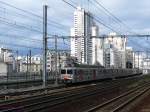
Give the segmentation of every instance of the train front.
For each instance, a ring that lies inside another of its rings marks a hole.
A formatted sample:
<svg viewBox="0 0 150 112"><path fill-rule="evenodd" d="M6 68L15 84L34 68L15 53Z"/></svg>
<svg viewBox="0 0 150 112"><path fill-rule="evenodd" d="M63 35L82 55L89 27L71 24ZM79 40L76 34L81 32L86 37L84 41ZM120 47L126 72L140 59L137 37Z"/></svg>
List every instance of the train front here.
<svg viewBox="0 0 150 112"><path fill-rule="evenodd" d="M71 68L65 68L61 69L61 81L64 83L72 83L73 79L73 69Z"/></svg>

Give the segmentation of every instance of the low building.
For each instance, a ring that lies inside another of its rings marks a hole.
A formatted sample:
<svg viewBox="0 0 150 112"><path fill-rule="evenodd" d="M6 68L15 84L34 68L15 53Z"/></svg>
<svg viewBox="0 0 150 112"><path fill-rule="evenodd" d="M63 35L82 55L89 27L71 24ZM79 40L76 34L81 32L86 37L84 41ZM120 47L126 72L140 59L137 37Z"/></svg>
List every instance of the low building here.
<svg viewBox="0 0 150 112"><path fill-rule="evenodd" d="M19 73L20 72L40 72L42 69L41 56L37 55L33 56L31 58L29 57L21 57L18 62Z"/></svg>
<svg viewBox="0 0 150 112"><path fill-rule="evenodd" d="M55 52L49 52L47 56L47 71L51 72L49 71L55 71L56 70L56 66L57 66L57 70L58 69L65 66L72 66L73 61L73 57L72 59L69 53L65 53L63 52L57 54L57 63L55 62L56 58Z"/></svg>
<svg viewBox="0 0 150 112"><path fill-rule="evenodd" d="M126 38L118 37L116 33L110 33L109 37L104 39L104 56L103 54L104 62L104 66L108 68L126 68L125 55L125 54Z"/></svg>
<svg viewBox="0 0 150 112"><path fill-rule="evenodd" d="M4 47L0 48L0 69L1 67L0 72L0 76L7 76L8 74L11 75L11 73L15 71L15 60L13 52L11 49L3 48Z"/></svg>
<svg viewBox="0 0 150 112"><path fill-rule="evenodd" d="M143 69L142 67L143 71L143 74L150 74L150 59L149 58L145 58L143 61Z"/></svg>
<svg viewBox="0 0 150 112"><path fill-rule="evenodd" d="M105 64L104 64L106 68L124 68L124 59L125 61L124 56L124 51L120 50L119 50L113 46L114 45L107 43L109 44L105 44L104 51L104 60Z"/></svg>
<svg viewBox="0 0 150 112"><path fill-rule="evenodd" d="M0 62L0 69L1 67L0 72L0 76L6 76L11 75L11 74L13 71L13 65L8 63Z"/></svg>
<svg viewBox="0 0 150 112"><path fill-rule="evenodd" d="M133 63L134 68L144 69L143 68L143 61L146 57L146 54L145 53L135 52L134 53L134 62L133 60L134 64Z"/></svg>

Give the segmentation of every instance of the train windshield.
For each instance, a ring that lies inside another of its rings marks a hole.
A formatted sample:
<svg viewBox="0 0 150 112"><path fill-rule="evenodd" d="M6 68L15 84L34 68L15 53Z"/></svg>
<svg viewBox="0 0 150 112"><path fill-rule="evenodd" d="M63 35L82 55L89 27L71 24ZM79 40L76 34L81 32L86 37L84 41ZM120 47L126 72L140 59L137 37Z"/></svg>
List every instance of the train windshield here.
<svg viewBox="0 0 150 112"><path fill-rule="evenodd" d="M73 73L72 70L67 70L67 74L72 74Z"/></svg>
<svg viewBox="0 0 150 112"><path fill-rule="evenodd" d="M66 70L64 68L62 71L61 69L61 74L66 74Z"/></svg>

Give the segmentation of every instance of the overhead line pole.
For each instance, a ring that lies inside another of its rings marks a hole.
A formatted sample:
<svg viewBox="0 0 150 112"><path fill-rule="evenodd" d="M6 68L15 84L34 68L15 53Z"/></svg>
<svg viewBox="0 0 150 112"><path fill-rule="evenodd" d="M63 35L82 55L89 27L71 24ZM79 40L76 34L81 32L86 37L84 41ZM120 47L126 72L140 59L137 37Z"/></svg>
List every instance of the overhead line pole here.
<svg viewBox="0 0 150 112"><path fill-rule="evenodd" d="M30 70L29 71L31 75L31 69L32 71L31 66L31 56L32 58L31 53L31 48L29 51L29 56L30 54L29 58L30 66Z"/></svg>
<svg viewBox="0 0 150 112"><path fill-rule="evenodd" d="M55 34L55 79L56 77L55 82L56 87L58 84L58 77L57 64L57 36Z"/></svg>
<svg viewBox="0 0 150 112"><path fill-rule="evenodd" d="M44 5L43 8L43 87L46 87L47 83L47 10L48 6L46 5Z"/></svg>

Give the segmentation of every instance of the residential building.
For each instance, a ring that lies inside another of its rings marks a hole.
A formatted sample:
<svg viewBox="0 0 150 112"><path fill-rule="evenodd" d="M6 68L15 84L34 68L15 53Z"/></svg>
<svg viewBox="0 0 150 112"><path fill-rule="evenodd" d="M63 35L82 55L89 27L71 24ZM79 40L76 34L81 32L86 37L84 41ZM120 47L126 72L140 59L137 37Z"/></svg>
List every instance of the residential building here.
<svg viewBox="0 0 150 112"><path fill-rule="evenodd" d="M13 65L8 63L0 62L0 69L1 67L0 72L0 76L7 76L12 74L13 70Z"/></svg>
<svg viewBox="0 0 150 112"><path fill-rule="evenodd" d="M104 57L105 67L108 68L122 68L123 67L122 56L122 51L120 51L111 44L105 44L104 50L105 48L104 53Z"/></svg>
<svg viewBox="0 0 150 112"><path fill-rule="evenodd" d="M146 58L146 54L141 52L134 52L134 68L144 69L143 68L143 60Z"/></svg>
<svg viewBox="0 0 150 112"><path fill-rule="evenodd" d="M110 33L110 37L104 39L104 54L103 56L105 65L104 63L105 68L106 67L117 68L126 68L126 57L125 53L126 43L126 38L118 37L116 33Z"/></svg>
<svg viewBox="0 0 150 112"><path fill-rule="evenodd" d="M94 25L93 24L92 31L92 36L91 34L92 38L92 64L104 66L104 61L103 58L104 60L103 55L103 39L99 38L98 37L99 33L99 29L98 26Z"/></svg>
<svg viewBox="0 0 150 112"><path fill-rule="evenodd" d="M8 74L13 72L14 70L15 72L15 60L13 52L11 49L9 49L1 47L0 50L0 66L1 70L0 71L0 75L7 76Z"/></svg>
<svg viewBox="0 0 150 112"><path fill-rule="evenodd" d="M29 57L25 56L20 58L18 62L19 62L19 72L40 72L42 70L42 66L41 57L40 55L36 55L34 56L30 56L32 57L27 56Z"/></svg>
<svg viewBox="0 0 150 112"><path fill-rule="evenodd" d="M146 58L144 59L143 60L143 66L142 71L143 69L143 74L149 74L150 72L150 58Z"/></svg>
<svg viewBox="0 0 150 112"><path fill-rule="evenodd" d="M12 63L16 60L14 60L14 55L12 50L10 49L4 48L0 48L0 61L3 62L8 63Z"/></svg>
<svg viewBox="0 0 150 112"><path fill-rule="evenodd" d="M57 70L58 70L62 67L69 66L73 66L74 58L71 57L69 53L61 52L60 51L57 55L57 64L55 61L56 56L55 52L49 52L47 56L47 71L51 72L49 71L55 71L56 70L56 66L57 66Z"/></svg>
<svg viewBox="0 0 150 112"><path fill-rule="evenodd" d="M74 13L74 28L71 28L71 36L75 37L73 38L71 38L71 56L76 57L78 62L78 63L91 64L92 64L92 41L91 37L92 31L92 27L94 22L93 21L92 14L90 12L86 12L85 10L80 7L77 7L77 8Z"/></svg>

